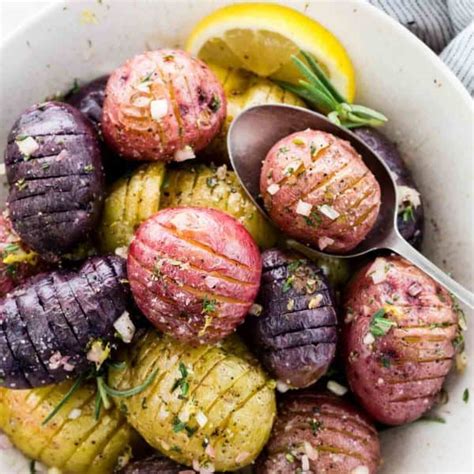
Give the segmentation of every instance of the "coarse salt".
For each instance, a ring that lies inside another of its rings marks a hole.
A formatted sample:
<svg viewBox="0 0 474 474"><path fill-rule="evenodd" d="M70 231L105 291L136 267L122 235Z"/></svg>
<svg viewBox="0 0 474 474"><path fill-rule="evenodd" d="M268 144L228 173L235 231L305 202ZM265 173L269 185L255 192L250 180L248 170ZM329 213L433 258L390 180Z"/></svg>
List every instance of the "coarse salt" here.
<svg viewBox="0 0 474 474"><path fill-rule="evenodd" d="M128 311L124 311L120 317L115 321L113 325L114 327L121 337L122 341L125 343L130 343L134 336L136 330L135 326L130 317Z"/></svg>
<svg viewBox="0 0 474 474"><path fill-rule="evenodd" d="M196 156L191 146L187 145L185 147L179 150L175 151L174 156L174 160L178 162L186 161L187 160L194 159Z"/></svg>
<svg viewBox="0 0 474 474"><path fill-rule="evenodd" d="M196 420L200 427L204 427L207 423L208 419L205 414L201 411L199 411L196 415Z"/></svg>
<svg viewBox="0 0 474 474"><path fill-rule="evenodd" d="M296 207L296 213L303 216L308 217L311 213L312 208L312 204L299 200Z"/></svg>
<svg viewBox="0 0 474 474"><path fill-rule="evenodd" d="M323 205L319 207L320 212L330 219L333 220L339 217L340 213L332 207L326 204Z"/></svg>
<svg viewBox="0 0 474 474"><path fill-rule="evenodd" d="M168 101L165 99L158 99L150 102L150 110L151 116L155 121L159 121L168 114Z"/></svg>
<svg viewBox="0 0 474 474"><path fill-rule="evenodd" d="M83 410L76 408L72 410L71 411L68 416L68 420L69 419L73 420L79 418Z"/></svg>
<svg viewBox="0 0 474 474"><path fill-rule="evenodd" d="M39 145L33 137L29 136L25 138L20 140L16 140L16 143L22 155L29 156L33 153L39 149Z"/></svg>
<svg viewBox="0 0 474 474"><path fill-rule="evenodd" d="M347 393L348 389L335 381L331 380L327 382L327 389L331 391L333 393L339 396L343 396Z"/></svg>
<svg viewBox="0 0 474 474"><path fill-rule="evenodd" d="M377 258L367 271L366 275L371 278L374 284L378 284L385 281L389 269L386 260L382 258Z"/></svg>
<svg viewBox="0 0 474 474"><path fill-rule="evenodd" d="M274 183L273 183L267 188L267 192L271 195L275 195L280 189L280 187L278 184Z"/></svg>

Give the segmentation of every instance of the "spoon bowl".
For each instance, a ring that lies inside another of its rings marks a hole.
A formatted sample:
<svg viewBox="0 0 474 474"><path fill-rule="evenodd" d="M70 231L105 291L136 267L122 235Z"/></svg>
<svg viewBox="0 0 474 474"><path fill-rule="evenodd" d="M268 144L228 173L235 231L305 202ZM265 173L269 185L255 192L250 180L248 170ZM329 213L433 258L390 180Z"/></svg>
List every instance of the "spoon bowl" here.
<svg viewBox="0 0 474 474"><path fill-rule="evenodd" d="M260 194L260 176L262 163L268 152L277 141L295 132L310 129L325 131L349 142L361 156L364 162L374 175L380 185L381 191L381 204L378 219L372 230L362 242L352 251L343 255L324 252L314 249L310 250L321 255L327 255L339 258L348 258L357 257L377 250L388 249L394 251L420 268L445 287L462 301L470 307L474 307L474 295L441 270L403 239L397 228L397 187L385 162L352 132L335 124L319 113L298 107L285 105L262 105L249 108L241 113L231 124L227 138L227 142L231 163L243 187L251 199L266 217L270 219L265 209Z"/></svg>

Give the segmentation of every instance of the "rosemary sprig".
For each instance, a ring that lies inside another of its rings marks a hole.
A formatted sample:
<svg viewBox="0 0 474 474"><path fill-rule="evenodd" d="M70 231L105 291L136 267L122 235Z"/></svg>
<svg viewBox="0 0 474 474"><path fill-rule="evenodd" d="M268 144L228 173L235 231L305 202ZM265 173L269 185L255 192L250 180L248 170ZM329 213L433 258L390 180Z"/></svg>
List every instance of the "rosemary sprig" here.
<svg viewBox="0 0 474 474"><path fill-rule="evenodd" d="M146 389L153 381L158 373L158 369L155 369L146 379L142 384L132 388L124 390L118 390L114 389L107 384L105 380L105 370L104 366L98 370L94 367L86 373L80 375L62 399L47 416L43 421L42 425L47 424L60 410L86 380L92 379L96 379L97 390L94 409L94 418L98 420L101 412L102 406L107 410L111 407L111 403L109 397L127 398L140 393ZM123 362L109 362L104 364L115 370L122 370L127 365Z"/></svg>
<svg viewBox="0 0 474 474"><path fill-rule="evenodd" d="M292 55L292 60L297 68L301 72L303 78L298 81L298 85L282 81L276 81L279 85L302 98L312 107L328 116L329 120L338 125L341 125L347 128L352 128L369 125L370 126L379 126L387 122L387 118L381 113L367 107L355 104L349 104L345 98L340 94L332 84L314 57L309 52L303 51L299 51L304 60L299 59L296 55Z"/></svg>

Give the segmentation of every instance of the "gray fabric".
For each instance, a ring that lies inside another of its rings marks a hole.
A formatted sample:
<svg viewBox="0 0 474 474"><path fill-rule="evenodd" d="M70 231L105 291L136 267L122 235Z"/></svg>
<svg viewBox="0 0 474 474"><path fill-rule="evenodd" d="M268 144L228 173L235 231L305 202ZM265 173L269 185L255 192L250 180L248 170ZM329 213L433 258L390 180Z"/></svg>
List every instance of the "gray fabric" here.
<svg viewBox="0 0 474 474"><path fill-rule="evenodd" d="M472 96L474 93L474 0L369 0L369 2L397 20L434 50L459 78Z"/></svg>

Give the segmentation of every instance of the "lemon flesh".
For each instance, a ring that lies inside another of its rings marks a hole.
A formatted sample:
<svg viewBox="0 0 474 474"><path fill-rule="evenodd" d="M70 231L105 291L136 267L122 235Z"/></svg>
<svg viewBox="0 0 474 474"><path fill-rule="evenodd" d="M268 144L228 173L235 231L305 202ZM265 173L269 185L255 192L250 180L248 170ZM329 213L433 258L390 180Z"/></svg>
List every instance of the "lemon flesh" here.
<svg viewBox="0 0 474 474"><path fill-rule="evenodd" d="M297 83L301 76L291 60L291 55L298 55L300 50L308 51L314 56L338 91L349 101L353 100L355 92L355 78L353 66L344 48L337 38L320 24L299 12L290 8L274 4L258 3L232 5L219 9L204 18L197 24L186 42L186 49L206 62L211 62L223 67L242 68L260 76Z"/></svg>

